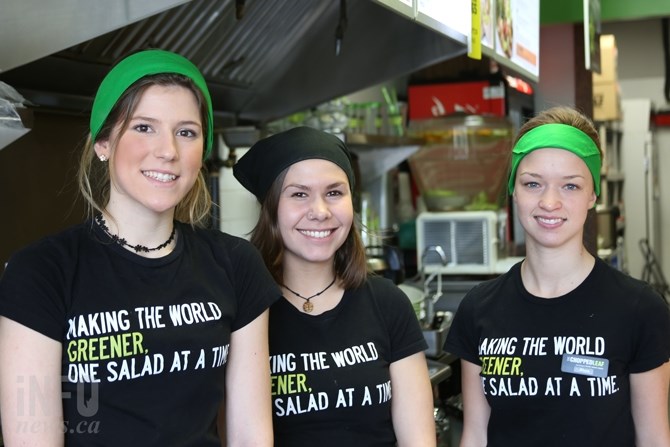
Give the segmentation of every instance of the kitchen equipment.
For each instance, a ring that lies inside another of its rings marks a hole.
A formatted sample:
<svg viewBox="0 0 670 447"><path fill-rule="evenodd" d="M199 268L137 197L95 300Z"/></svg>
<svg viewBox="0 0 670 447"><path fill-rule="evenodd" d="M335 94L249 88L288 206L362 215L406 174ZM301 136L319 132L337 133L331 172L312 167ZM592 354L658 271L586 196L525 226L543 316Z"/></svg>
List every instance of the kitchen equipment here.
<svg viewBox="0 0 670 447"><path fill-rule="evenodd" d="M493 274L506 272L515 263L522 259L517 257L504 257L504 239L506 220L506 214L492 211L456 211L452 212L426 212L419 214L416 221L417 253L424 253L418 261L418 269L426 274L433 274L440 278L442 274ZM434 247L439 247L446 256L440 255Z"/></svg>
<svg viewBox="0 0 670 447"><path fill-rule="evenodd" d="M417 317L421 321L424 317L423 305L424 303L424 291L414 285L409 284L405 283L398 284L398 286L408 297L411 303Z"/></svg>
<svg viewBox="0 0 670 447"><path fill-rule="evenodd" d="M443 352L443 346L453 316L453 312L442 312L434 313L425 309L432 309L435 301L441 296L441 283L437 292L431 293L429 284L435 277L434 275L429 278L427 283L424 283L424 291L412 284L404 283L397 285L408 297L414 309L417 316L422 324L422 332L428 346L425 352L425 356L436 358L441 356Z"/></svg>
<svg viewBox="0 0 670 447"><path fill-rule="evenodd" d="M500 117L458 114L447 117L412 121L409 125L408 135L423 138L429 143L408 158L412 175L429 211L473 210L495 210L504 206L506 199L505 185L513 135L512 124L506 119Z"/></svg>
<svg viewBox="0 0 670 447"><path fill-rule="evenodd" d="M366 247L366 258L367 266L369 270L391 280L396 284L400 283L405 280L404 267L404 263L402 258L402 254L399 248L387 244L382 246L370 246Z"/></svg>
<svg viewBox="0 0 670 447"><path fill-rule="evenodd" d="M420 137L429 142L408 159L410 169L427 209L416 219L417 253L425 254L418 261L417 269L427 274L491 274L502 273L521 258L507 258L508 224L506 181L513 137L513 129L510 121L505 117L458 114L454 114L443 118L416 120L410 123L408 133L412 136ZM427 251L428 247L440 247L446 255L447 263L433 250Z"/></svg>
<svg viewBox="0 0 670 447"><path fill-rule="evenodd" d="M610 206L598 205L596 208L597 217L598 249L613 249L616 245L617 233L616 222L619 217L620 213L618 206Z"/></svg>

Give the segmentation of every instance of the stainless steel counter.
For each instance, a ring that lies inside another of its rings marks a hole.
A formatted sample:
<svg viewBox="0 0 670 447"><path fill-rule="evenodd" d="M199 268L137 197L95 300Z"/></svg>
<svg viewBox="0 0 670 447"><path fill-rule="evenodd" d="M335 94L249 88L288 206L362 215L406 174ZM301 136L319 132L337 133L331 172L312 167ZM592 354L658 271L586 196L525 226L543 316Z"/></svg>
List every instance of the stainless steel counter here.
<svg viewBox="0 0 670 447"><path fill-rule="evenodd" d="M433 359L427 358L428 368L430 379L432 384L435 385L446 380L451 376L452 372L451 366L445 363Z"/></svg>

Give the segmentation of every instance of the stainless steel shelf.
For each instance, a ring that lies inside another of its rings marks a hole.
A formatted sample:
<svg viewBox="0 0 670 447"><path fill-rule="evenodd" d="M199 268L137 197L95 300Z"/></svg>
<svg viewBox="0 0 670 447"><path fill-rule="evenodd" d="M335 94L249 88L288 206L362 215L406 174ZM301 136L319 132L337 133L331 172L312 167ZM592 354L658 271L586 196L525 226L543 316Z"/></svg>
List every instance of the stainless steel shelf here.
<svg viewBox="0 0 670 447"><path fill-rule="evenodd" d="M374 135L374 134L345 133L345 142L350 146L359 146L382 147L392 149L393 147L414 146L420 146L426 143L425 139L421 138L402 136Z"/></svg>

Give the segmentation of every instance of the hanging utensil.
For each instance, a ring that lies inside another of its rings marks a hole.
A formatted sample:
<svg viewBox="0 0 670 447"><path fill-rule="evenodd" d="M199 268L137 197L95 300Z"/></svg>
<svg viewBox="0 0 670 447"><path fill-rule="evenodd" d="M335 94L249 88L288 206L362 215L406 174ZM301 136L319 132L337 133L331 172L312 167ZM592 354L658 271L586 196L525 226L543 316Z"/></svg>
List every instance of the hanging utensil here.
<svg viewBox="0 0 670 447"><path fill-rule="evenodd" d="M421 276L424 289L425 303L425 321L428 326L432 326L433 321L435 314L434 305L442 295L442 276L439 271L433 272L426 277L426 265L425 258L432 253L437 254L443 267L447 265L448 262L446 253L442 247L438 245L426 246L422 254L422 263ZM437 281L437 286L435 292L431 295L431 289L430 285L435 278Z"/></svg>

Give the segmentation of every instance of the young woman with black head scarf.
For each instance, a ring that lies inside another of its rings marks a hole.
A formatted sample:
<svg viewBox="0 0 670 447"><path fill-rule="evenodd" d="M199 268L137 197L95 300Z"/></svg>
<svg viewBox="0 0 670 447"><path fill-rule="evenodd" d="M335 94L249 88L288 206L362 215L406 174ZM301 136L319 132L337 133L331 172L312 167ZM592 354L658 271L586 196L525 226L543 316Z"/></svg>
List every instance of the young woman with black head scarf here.
<svg viewBox="0 0 670 447"><path fill-rule="evenodd" d="M349 152L344 143L334 136L308 127L298 127L259 141L234 166L234 175L261 202L261 215L250 239L259 249L271 274L282 289L284 298L273 305L270 311L270 362L272 379L275 446L435 446L432 392L423 351L426 345L410 301L390 280L368 275L364 249L354 217L352 194L355 181Z"/></svg>

